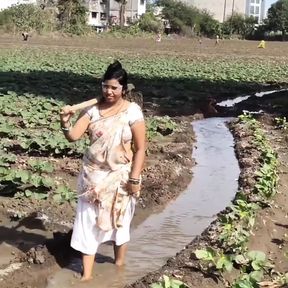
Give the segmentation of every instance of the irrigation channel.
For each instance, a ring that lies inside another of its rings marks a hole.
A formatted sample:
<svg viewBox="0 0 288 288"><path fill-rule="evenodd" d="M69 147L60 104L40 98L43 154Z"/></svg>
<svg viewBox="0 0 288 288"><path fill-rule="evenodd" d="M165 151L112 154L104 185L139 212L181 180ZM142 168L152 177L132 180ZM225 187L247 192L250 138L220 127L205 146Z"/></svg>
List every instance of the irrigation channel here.
<svg viewBox="0 0 288 288"><path fill-rule="evenodd" d="M234 152L233 138L225 124L230 119L226 118L210 118L193 122L193 126L197 139L193 155L197 163L193 170L193 180L186 190L174 201L170 203L164 210L157 214L152 214L136 227L132 229L127 258L125 267L120 269L116 267L109 260L113 250L111 245L101 245L97 261L105 263L96 263L94 271L94 279L84 287L95 287L101 283L101 288L115 287L122 287L126 284L134 281L148 272L158 268L163 265L168 258L174 255L204 230L220 211L229 205L235 194L238 186L238 178L240 171ZM49 279L47 287L52 288L56 287L67 288L72 286L76 287L78 282L73 276L73 271L81 272L81 258L74 258L66 268L60 270Z"/></svg>

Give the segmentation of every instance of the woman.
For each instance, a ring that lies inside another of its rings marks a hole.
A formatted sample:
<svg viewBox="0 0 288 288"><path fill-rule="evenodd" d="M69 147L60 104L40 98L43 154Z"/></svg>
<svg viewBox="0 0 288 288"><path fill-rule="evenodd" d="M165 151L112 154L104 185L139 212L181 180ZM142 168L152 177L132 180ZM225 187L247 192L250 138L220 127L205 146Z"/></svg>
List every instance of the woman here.
<svg viewBox="0 0 288 288"><path fill-rule="evenodd" d="M74 112L67 106L63 107L64 114L60 114L61 126L65 136L70 141L75 141L81 138L87 129L90 137L90 146L85 153L83 159L83 166L78 179L78 188L79 198L71 242L71 246L75 249L82 252L83 268L82 281L91 280L95 255L99 244L108 241L114 241L115 265L124 265L124 260L127 248L127 243L130 239L130 223L134 213L136 198L140 191L141 180L140 176L144 161L145 153L145 125L142 111L136 103L131 103L124 99L127 88L127 74L118 61L108 66L104 75L102 85L102 98L99 103L82 111L74 126L71 126L69 121Z"/></svg>

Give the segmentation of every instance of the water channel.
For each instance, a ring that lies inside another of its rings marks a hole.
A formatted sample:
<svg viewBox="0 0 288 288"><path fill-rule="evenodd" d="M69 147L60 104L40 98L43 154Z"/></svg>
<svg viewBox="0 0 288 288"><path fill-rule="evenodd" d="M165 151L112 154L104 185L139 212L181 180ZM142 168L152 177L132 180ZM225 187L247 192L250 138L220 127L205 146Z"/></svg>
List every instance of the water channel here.
<svg viewBox="0 0 288 288"><path fill-rule="evenodd" d="M184 192L174 201L168 204L166 208L159 213L150 215L147 219L131 231L131 238L125 267L120 269L107 260L112 259L112 246L104 244L100 247L98 261L103 263L96 263L94 271L94 279L84 287L119 288L162 266L168 258L174 255L204 230L215 217L217 213L224 209L233 199L238 187L238 178L240 171L234 152L234 145L233 138L226 125L228 118L210 118L193 122L193 127L198 140L192 152L197 164L193 169L193 180ZM47 288L59 287L64 288L76 287L80 284L73 276L73 271L81 272L81 258L74 258L69 266L60 270L48 280Z"/></svg>

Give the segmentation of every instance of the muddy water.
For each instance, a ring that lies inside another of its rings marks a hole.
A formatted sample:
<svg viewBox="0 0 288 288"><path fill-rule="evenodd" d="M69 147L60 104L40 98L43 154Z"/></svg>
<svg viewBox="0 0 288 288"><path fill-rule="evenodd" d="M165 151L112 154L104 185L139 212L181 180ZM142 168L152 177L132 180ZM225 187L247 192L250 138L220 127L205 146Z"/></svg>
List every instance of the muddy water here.
<svg viewBox="0 0 288 288"><path fill-rule="evenodd" d="M192 123L197 137L197 142L193 156L196 160L197 164L193 171L194 175L192 183L188 187L176 200L172 202L160 213L151 215L142 223L132 230L126 264L124 268L118 269L111 263L112 257L112 246L105 244L101 246L94 272L94 279L89 283L85 284L85 287L121 287L130 282L134 281L148 272L156 269L164 264L167 258L174 255L204 230L215 217L216 213L224 209L230 202L234 196L238 186L237 181L240 172L233 148L233 139L225 124L226 119L220 118L211 118ZM81 272L81 258L74 258L68 267L61 270L48 280L47 288L62 287L60 288L78 287L79 283L73 276L73 271Z"/></svg>

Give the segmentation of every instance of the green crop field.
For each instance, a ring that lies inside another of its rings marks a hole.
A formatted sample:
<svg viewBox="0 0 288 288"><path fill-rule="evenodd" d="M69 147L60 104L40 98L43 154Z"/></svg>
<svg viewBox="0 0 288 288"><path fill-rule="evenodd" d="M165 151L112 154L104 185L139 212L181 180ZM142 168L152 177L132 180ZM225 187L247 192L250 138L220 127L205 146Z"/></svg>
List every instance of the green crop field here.
<svg viewBox="0 0 288 288"><path fill-rule="evenodd" d="M1 182L0 191L1 195L13 195L17 197L34 197L38 199L53 197L57 202L74 200L75 194L71 189L67 178L56 177L62 169L57 163L57 159L68 158L72 160L79 159L88 143L87 138L75 143L68 143L60 130L58 118L58 113L61 106L67 103L77 103L90 98L100 93L100 79L108 64L116 58L120 60L129 73L131 82L144 93L144 101L151 101L160 104L165 103L179 108L205 92L208 96L217 91L218 95L224 92L230 91L237 94L256 89L264 84L282 84L287 82L288 76L288 65L283 59L255 58L203 57L178 58L169 56L149 56L116 54L110 55L104 53L98 54L90 52L68 51L58 49L50 50L37 48L29 49L20 49L12 48L0 50L0 131L1 138L0 171Z"/></svg>

